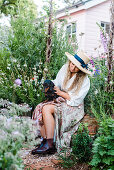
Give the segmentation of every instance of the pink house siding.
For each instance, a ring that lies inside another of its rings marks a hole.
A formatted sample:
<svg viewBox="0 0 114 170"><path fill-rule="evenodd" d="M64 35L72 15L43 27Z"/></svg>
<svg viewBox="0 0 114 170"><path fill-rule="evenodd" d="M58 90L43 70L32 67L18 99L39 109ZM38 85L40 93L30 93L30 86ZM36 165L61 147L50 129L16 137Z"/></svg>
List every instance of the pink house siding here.
<svg viewBox="0 0 114 170"><path fill-rule="evenodd" d="M75 12L70 15L70 16L61 17L58 19L64 19L62 18L66 19L68 24L66 25L69 25L71 23L76 22L76 34L78 43L81 48L84 48L84 44L83 37L81 38L80 34L83 33L85 33L85 25L86 27L85 23L86 25L85 21L86 17L85 19L86 15L85 10L80 10L82 11ZM65 28L66 30L66 27Z"/></svg>
<svg viewBox="0 0 114 170"><path fill-rule="evenodd" d="M109 22L110 20L110 15L109 11L110 5L110 1L108 1L103 3L102 3L98 5L88 9L86 12L85 33L84 46L84 50L91 55L93 54L97 54L98 51L99 50L100 54L103 50L103 48L99 48L97 47L99 47L100 43L101 45L100 40L100 30L97 24L96 23L97 21L100 25L101 21ZM97 48L99 49L97 50L96 51L93 49Z"/></svg>
<svg viewBox="0 0 114 170"><path fill-rule="evenodd" d="M98 3L98 4L91 7L87 7L83 8L83 6L78 8L80 8L80 10L76 9L76 8L71 10L69 15L66 15L65 12L60 14L58 14L57 18L60 19L66 19L68 24L65 26L65 30L67 25L71 23L76 22L77 27L77 31L76 33L78 44L80 49L82 49L89 55L97 55L98 57L98 50L101 54L102 51L103 53L103 48L100 48L97 50L94 49L98 47L99 47L100 43L101 45L100 38L100 30L97 24L96 23L97 21L100 25L101 21L108 22L110 22L110 15L109 11L110 5L110 0L108 0L101 3ZM82 33L84 33L84 35L82 36L79 35Z"/></svg>

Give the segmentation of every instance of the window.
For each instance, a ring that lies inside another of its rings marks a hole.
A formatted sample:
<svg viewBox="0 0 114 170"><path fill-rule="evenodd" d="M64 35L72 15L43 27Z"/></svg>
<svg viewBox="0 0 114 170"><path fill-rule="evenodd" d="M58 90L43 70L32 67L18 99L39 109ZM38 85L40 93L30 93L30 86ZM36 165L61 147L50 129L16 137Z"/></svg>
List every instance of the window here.
<svg viewBox="0 0 114 170"><path fill-rule="evenodd" d="M104 29L105 33L109 34L110 24L107 22L101 22L101 27Z"/></svg>
<svg viewBox="0 0 114 170"><path fill-rule="evenodd" d="M69 42L72 43L72 44L75 48L76 44L76 23L75 22L73 23L69 23L71 24L67 25L66 30L66 32L69 38Z"/></svg>

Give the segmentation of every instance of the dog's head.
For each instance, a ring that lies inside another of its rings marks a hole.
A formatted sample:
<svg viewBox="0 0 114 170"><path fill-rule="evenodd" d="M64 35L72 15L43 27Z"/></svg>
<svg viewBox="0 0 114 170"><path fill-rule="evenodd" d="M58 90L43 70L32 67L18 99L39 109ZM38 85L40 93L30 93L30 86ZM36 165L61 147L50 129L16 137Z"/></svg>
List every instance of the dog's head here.
<svg viewBox="0 0 114 170"><path fill-rule="evenodd" d="M45 80L43 84L45 94L46 93L50 92L48 91L53 92L54 84L51 80Z"/></svg>

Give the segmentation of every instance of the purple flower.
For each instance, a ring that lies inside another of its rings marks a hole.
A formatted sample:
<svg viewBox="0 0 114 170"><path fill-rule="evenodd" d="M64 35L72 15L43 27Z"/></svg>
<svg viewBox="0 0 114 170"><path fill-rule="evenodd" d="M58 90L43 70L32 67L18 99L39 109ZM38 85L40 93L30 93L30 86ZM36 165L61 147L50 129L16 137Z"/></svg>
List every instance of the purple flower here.
<svg viewBox="0 0 114 170"><path fill-rule="evenodd" d="M104 35L102 31L101 30L100 35L104 49L105 52L108 52L108 41L106 36Z"/></svg>
<svg viewBox="0 0 114 170"><path fill-rule="evenodd" d="M94 70L95 72L94 71L94 76L100 75L100 70L97 66L96 70Z"/></svg>
<svg viewBox="0 0 114 170"><path fill-rule="evenodd" d="M19 86L22 84L21 79L19 79L19 78L15 80L14 83Z"/></svg>
<svg viewBox="0 0 114 170"><path fill-rule="evenodd" d="M96 66L94 64L94 62L91 58L90 62L92 65L92 67Z"/></svg>

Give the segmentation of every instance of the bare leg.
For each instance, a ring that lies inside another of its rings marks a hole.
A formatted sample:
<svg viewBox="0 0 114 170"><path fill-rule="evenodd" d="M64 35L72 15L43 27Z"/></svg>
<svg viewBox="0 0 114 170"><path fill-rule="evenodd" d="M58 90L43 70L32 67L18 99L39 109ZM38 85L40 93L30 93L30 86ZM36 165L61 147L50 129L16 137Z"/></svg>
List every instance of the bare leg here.
<svg viewBox="0 0 114 170"><path fill-rule="evenodd" d="M41 154L54 153L56 150L53 144L54 131L55 123L53 115L54 111L54 105L45 105L42 110L43 120L44 126L42 126L41 133L43 138L44 133L45 131L46 135L47 139L44 140L47 140L43 142L45 143L41 143L40 147L36 148L37 149L32 150L32 154ZM45 130L44 129L45 127Z"/></svg>
<svg viewBox="0 0 114 170"><path fill-rule="evenodd" d="M43 125L40 130L41 136L44 138L46 138L45 128L44 125Z"/></svg>
<svg viewBox="0 0 114 170"><path fill-rule="evenodd" d="M54 136L54 131L55 123L53 115L54 111L54 105L45 105L42 110L44 125L47 138L48 139L52 139Z"/></svg>

